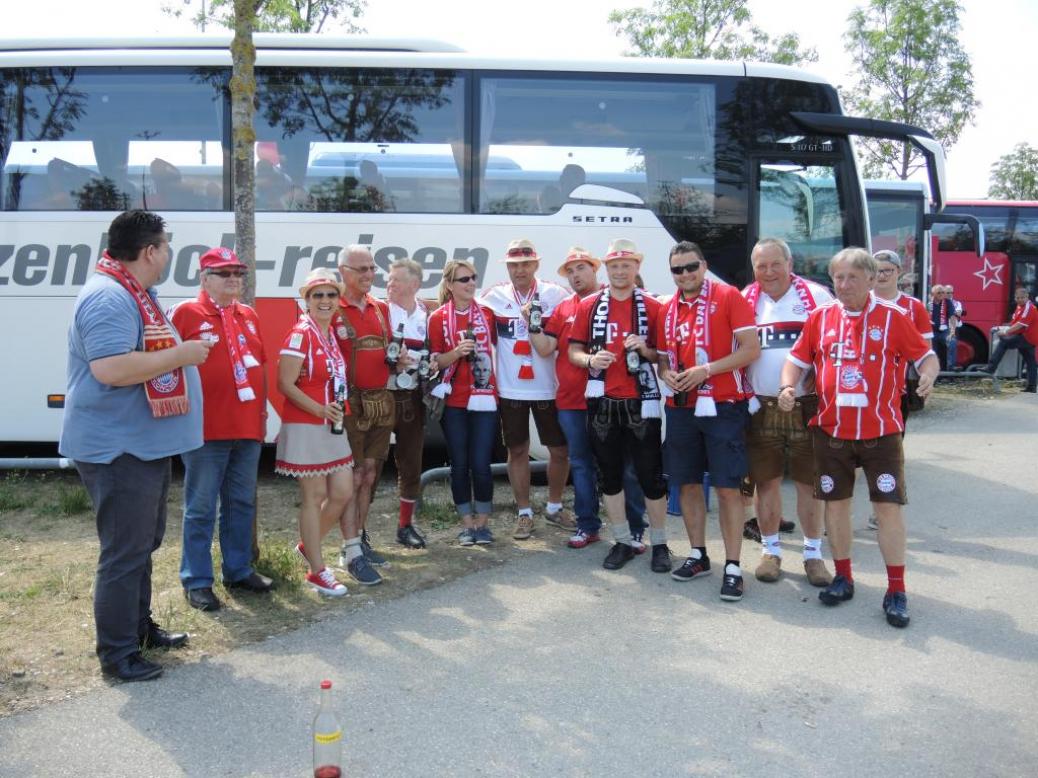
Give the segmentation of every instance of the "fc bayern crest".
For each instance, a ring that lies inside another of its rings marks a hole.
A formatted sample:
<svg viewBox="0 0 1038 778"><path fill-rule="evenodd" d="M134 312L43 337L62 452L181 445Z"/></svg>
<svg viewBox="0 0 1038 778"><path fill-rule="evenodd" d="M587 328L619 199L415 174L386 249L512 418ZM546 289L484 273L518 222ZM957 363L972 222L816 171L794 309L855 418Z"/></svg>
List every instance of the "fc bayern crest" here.
<svg viewBox="0 0 1038 778"><path fill-rule="evenodd" d="M827 475L822 475L820 478L820 487L823 492L828 494L832 492L835 486L833 477Z"/></svg>
<svg viewBox="0 0 1038 778"><path fill-rule="evenodd" d="M843 389L852 390L858 386L862 379L861 371L855 367L846 367L841 371L840 382Z"/></svg>
<svg viewBox="0 0 1038 778"><path fill-rule="evenodd" d="M796 315L802 315L806 313L806 307L801 303L795 303L792 308L792 312Z"/></svg>
<svg viewBox="0 0 1038 778"><path fill-rule="evenodd" d="M337 337L340 339L346 339L348 336L348 330L344 325L340 325L336 331Z"/></svg>
<svg viewBox="0 0 1038 778"><path fill-rule="evenodd" d="M869 329L868 334L869 338L873 341L877 342L881 340L883 335L881 330L878 326L874 326Z"/></svg>
<svg viewBox="0 0 1038 778"><path fill-rule="evenodd" d="M253 335L257 335L257 331L255 325L252 321L246 321L246 325L249 330Z"/></svg>
<svg viewBox="0 0 1038 778"><path fill-rule="evenodd" d="M236 362L233 369L234 371L235 380L238 382L242 382L246 380L246 370L241 362Z"/></svg>
<svg viewBox="0 0 1038 778"><path fill-rule="evenodd" d="M171 371L156 377L150 382L154 390L163 394L167 394L176 390L179 385L179 376L177 371Z"/></svg>

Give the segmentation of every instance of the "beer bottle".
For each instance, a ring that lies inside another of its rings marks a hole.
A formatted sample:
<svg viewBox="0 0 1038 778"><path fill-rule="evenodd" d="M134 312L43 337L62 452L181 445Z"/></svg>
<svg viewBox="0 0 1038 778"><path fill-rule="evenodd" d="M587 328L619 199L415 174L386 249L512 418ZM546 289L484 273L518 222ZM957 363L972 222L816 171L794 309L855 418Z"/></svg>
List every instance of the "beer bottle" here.
<svg viewBox="0 0 1038 778"><path fill-rule="evenodd" d="M641 357L636 348L632 347L626 349L625 355L626 367L628 374L633 375L637 375L640 371L641 361Z"/></svg>
<svg viewBox="0 0 1038 778"><path fill-rule="evenodd" d="M675 407L686 407L688 400L688 391L676 391L673 396L673 400ZM677 372L681 373L684 369L680 361L677 363Z"/></svg>
<svg viewBox="0 0 1038 778"><path fill-rule="evenodd" d="M332 423L330 427L331 434L340 435L344 434L344 421L346 401L345 392L345 388L343 384L339 384L335 389L334 400L343 413L343 417L340 421Z"/></svg>
<svg viewBox="0 0 1038 778"><path fill-rule="evenodd" d="M471 326L465 330L465 339L470 340L474 342L476 341L476 337L473 330ZM470 362L474 362L477 356L475 347L473 350L466 355L466 359Z"/></svg>
<svg viewBox="0 0 1038 778"><path fill-rule="evenodd" d="M542 332L543 320L543 309L539 297L539 293L535 292L530 303L529 322L529 332L534 334Z"/></svg>
<svg viewBox="0 0 1038 778"><path fill-rule="evenodd" d="M403 349L404 339L404 323L400 322L394 337L386 346L386 363L392 366L396 364L399 359Z"/></svg>

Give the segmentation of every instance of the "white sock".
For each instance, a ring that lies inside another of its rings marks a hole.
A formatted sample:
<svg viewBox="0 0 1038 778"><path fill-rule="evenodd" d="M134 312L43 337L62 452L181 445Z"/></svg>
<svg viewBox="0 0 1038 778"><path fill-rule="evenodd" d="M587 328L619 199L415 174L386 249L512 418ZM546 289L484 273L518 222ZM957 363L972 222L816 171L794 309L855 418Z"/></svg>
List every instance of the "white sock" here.
<svg viewBox="0 0 1038 778"><path fill-rule="evenodd" d="M622 524L612 524L611 526L612 532L615 542L625 544L629 546L632 545L632 538L628 524L625 520Z"/></svg>
<svg viewBox="0 0 1038 778"><path fill-rule="evenodd" d="M342 550L348 561L355 559L364 555L361 545L361 540L359 536L345 541Z"/></svg>
<svg viewBox="0 0 1038 778"><path fill-rule="evenodd" d="M697 548L693 547L691 550L690 555L691 558L697 560L702 559L702 552Z"/></svg>
<svg viewBox="0 0 1038 778"><path fill-rule="evenodd" d="M546 507L546 512L549 514L553 514L557 513L563 509L563 505L560 501L559 503L547 502Z"/></svg>
<svg viewBox="0 0 1038 778"><path fill-rule="evenodd" d="M781 557L782 552L778 533L775 534L762 536L762 553L778 557Z"/></svg>
<svg viewBox="0 0 1038 778"><path fill-rule="evenodd" d="M532 508L528 507L526 508L522 508L518 510L518 516L523 517L521 516L526 516L532 518L533 515Z"/></svg>
<svg viewBox="0 0 1038 778"><path fill-rule="evenodd" d="M803 556L804 560L813 559L822 559L821 552L822 538L809 538L805 536L803 543Z"/></svg>
<svg viewBox="0 0 1038 778"><path fill-rule="evenodd" d="M652 546L662 545L666 545L667 541L667 532L665 528L650 528L650 541Z"/></svg>
<svg viewBox="0 0 1038 778"><path fill-rule="evenodd" d="M742 576L741 567L732 563L726 564L724 574L727 575Z"/></svg>

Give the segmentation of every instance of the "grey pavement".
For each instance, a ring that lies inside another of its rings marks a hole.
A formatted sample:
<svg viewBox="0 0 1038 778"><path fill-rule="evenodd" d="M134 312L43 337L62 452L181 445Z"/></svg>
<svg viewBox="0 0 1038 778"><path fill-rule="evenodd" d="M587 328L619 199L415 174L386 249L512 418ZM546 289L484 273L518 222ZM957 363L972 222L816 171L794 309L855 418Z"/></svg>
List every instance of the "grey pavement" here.
<svg viewBox="0 0 1038 778"><path fill-rule="evenodd" d="M344 775L418 775L800 775L1033 776L1038 758L1038 645L1036 501L1038 494L1038 403L1029 395L971 403L947 400L912 422L906 444L910 487L908 585L913 624L902 632L887 626L879 608L886 580L863 494L856 505L855 600L825 609L801 573L798 537L787 536L783 580L770 586L751 579L759 546L744 545L747 596L738 605L719 601L720 573L684 584L650 572L646 555L613 574L599 567L607 545L524 554L520 561L174 670L157 682L108 687L64 703L0 720L0 775L299 776L310 774L310 728L320 679L331 678L346 738ZM723 560L715 519L709 532L711 558ZM675 554L688 550L676 519L670 528Z"/></svg>

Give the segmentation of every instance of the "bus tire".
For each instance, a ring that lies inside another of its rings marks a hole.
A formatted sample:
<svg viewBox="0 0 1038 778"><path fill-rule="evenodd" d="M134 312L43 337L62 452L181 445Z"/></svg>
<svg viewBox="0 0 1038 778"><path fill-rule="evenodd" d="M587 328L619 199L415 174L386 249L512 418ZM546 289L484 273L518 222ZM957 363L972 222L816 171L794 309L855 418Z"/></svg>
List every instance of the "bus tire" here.
<svg viewBox="0 0 1038 778"><path fill-rule="evenodd" d="M987 364L989 355L989 347L986 337L974 327L969 325L964 325L957 331L958 345L957 359L960 365L967 366L974 364Z"/></svg>

